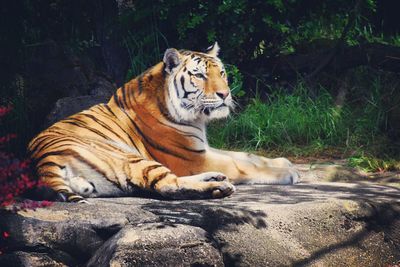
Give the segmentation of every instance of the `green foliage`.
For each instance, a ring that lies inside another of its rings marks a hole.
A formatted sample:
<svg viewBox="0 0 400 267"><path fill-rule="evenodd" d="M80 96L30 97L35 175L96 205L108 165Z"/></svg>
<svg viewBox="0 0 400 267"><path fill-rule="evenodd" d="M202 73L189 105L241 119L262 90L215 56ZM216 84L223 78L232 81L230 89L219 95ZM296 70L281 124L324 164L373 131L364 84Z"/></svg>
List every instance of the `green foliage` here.
<svg viewBox="0 0 400 267"><path fill-rule="evenodd" d="M105 54L120 53L125 48L130 64L126 79L130 79L161 60L163 51L169 47L181 48L201 51L217 40L221 46L221 58L230 65L226 65L233 95L240 98L241 105L249 103L242 113L234 115L226 122L219 122L219 128L210 127L212 143L222 146L255 149L283 149L301 155L338 147L347 152L352 151L359 155L367 149L373 156L390 152L382 151L394 147L385 132L390 131L388 114L400 104L398 86L386 75L374 75L364 70L355 70L345 105L338 108L333 102L338 87L336 82L322 83L325 89L312 88L317 96L308 94L309 88L298 82L293 90L284 90L278 86L268 87L271 81L281 82L279 75L291 83L295 78L275 72L273 68L282 54L309 52L316 48L328 48L336 44L348 23L353 22L343 41L350 45L373 42L400 46L399 25L386 19L382 7L392 5L376 0L362 0L360 8L354 13L357 0L233 0L199 1L182 0L170 1L130 1L130 8L118 9L119 1L24 0L20 1L9 1L0 12L4 21L0 26L6 34L1 36L4 53L0 57L7 67L1 74L2 88L7 88L7 101L14 103L15 126L20 137L33 134L28 128L28 113L34 113L35 105L27 95L18 93L19 86L14 85L16 74L25 74L24 67L32 63L33 56L29 54L28 47L32 50L44 43L53 41L68 53L93 57L93 62L103 62ZM332 80L341 80L341 69L329 74ZM258 91L258 95L251 100L251 91ZM316 77L314 82L318 85L320 77ZM26 85L24 91L30 92ZM100 65L98 69L107 69ZM27 77L27 85L31 80Z"/></svg>
<svg viewBox="0 0 400 267"><path fill-rule="evenodd" d="M318 15L313 15L303 21L299 22L298 26L290 28L290 33L280 46L281 53L286 54L294 53L297 47L301 47L303 44L317 41L321 42L330 40L331 42L340 38L347 23L349 17L342 14L333 14L327 17ZM367 42L368 43L378 43L397 46L400 46L400 36L396 34L392 35L387 35L378 32L374 29L375 27L364 17L359 17L355 20L355 24L344 37L344 40L347 44L352 46Z"/></svg>
<svg viewBox="0 0 400 267"><path fill-rule="evenodd" d="M245 91L243 89L243 76L239 70L237 66L229 64L225 64L225 66L227 74L229 81L230 88L233 96L240 97L244 96L245 95Z"/></svg>
<svg viewBox="0 0 400 267"><path fill-rule="evenodd" d="M323 1L303 0L292 0L288 1L276 0L230 0L201 2L194 2L187 0L159 2L137 1L135 12L140 8L141 12L160 14L157 18L159 25L163 25L161 31L168 36L177 36L171 44L194 49L198 49L218 40L222 45L225 57L231 59L230 63L237 63L262 55L271 56L281 53L293 53L296 47L303 42L318 39L337 39L342 33L345 26L348 22L350 14L354 10L356 1L339 1L327 0ZM357 15L356 24L346 38L347 43L355 44L367 39L381 41L391 41L381 33L376 33L370 19L376 11L376 0L364 0ZM136 28L145 31L148 27ZM176 25L176 28L171 28L170 25ZM135 21L141 25L140 20Z"/></svg>
<svg viewBox="0 0 400 267"><path fill-rule="evenodd" d="M158 62L162 59L163 52L161 47L165 47L168 46L168 42L153 22L151 29L151 31L146 34L143 34L139 32L128 32L127 36L124 38L123 42L128 52L129 56L130 68L129 68L126 76L126 80L130 80Z"/></svg>
<svg viewBox="0 0 400 267"><path fill-rule="evenodd" d="M350 157L348 160L348 164L349 166L358 168L366 172L373 172L394 171L399 170L399 164L396 160L392 159L385 159L387 160L377 158L370 156L366 156L362 154L363 155Z"/></svg>
<svg viewBox="0 0 400 267"><path fill-rule="evenodd" d="M313 99L308 92L302 83L299 83L292 94L289 94L279 87L270 95L268 100L264 102L257 96L253 99L243 112L229 119L224 123L224 127L218 127L218 132L210 128L211 143L220 146L225 146L242 147L248 149L274 149L281 147L306 146L333 145L341 140L346 138L347 131L343 118L347 116L348 111L334 106L331 96L324 90L317 98Z"/></svg>
<svg viewBox="0 0 400 267"><path fill-rule="evenodd" d="M257 94L243 110L233 115L225 121L211 124L209 128L210 144L219 147L253 150L278 151L296 156L311 156L331 150L337 155L360 155L365 152L375 157L379 156L396 155L400 148L386 137L388 129L388 115L393 108L400 105L399 95L395 93L396 85L391 88L392 77L378 74L374 77L368 72L361 71L355 74L359 79L363 79L366 87L361 91L357 88L353 88L351 99L355 99L359 102L346 103L342 106L337 106L329 92L325 88L320 88L318 96L310 95L310 90L300 81L290 94L281 88L268 88L272 92L265 101ZM356 81L359 86L364 86L362 82Z"/></svg>

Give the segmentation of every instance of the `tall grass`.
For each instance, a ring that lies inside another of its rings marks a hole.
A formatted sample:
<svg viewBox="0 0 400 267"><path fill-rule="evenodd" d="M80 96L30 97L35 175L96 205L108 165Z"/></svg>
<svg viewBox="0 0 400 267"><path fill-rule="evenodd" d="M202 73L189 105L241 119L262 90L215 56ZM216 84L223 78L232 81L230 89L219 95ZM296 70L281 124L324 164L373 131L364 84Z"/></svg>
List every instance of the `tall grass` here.
<svg viewBox="0 0 400 267"><path fill-rule="evenodd" d="M257 94L245 108L224 121L219 121L210 125L209 130L210 144L222 148L232 148L254 150L278 151L295 156L308 156L332 150L337 154L351 156L366 152L377 155L385 153L385 149L392 146L385 135L385 126L387 122L387 114L391 106L386 104L383 100L383 93L385 89L378 78L371 84L371 90L365 94L362 104L348 103L342 106L337 106L332 96L325 88L320 88L318 96L311 96L308 89L300 81L290 94L279 88L274 88L266 101L261 100Z"/></svg>
<svg viewBox="0 0 400 267"><path fill-rule="evenodd" d="M225 124L222 130L216 130L217 126L209 129L212 144L222 147L242 147L248 149L259 149L298 146L318 146L322 143L325 145L332 145L346 139L347 133L347 129L343 117L347 116L348 112L346 108L341 108L333 106L333 99L326 91L322 91L320 95L316 98L311 97L303 84L299 83L292 94L287 94L284 90L279 89L269 96L268 100L264 102L257 96L251 100L243 112L233 116L225 122L217 122Z"/></svg>
<svg viewBox="0 0 400 267"><path fill-rule="evenodd" d="M159 30L156 24L154 19L149 21L149 32L144 33L139 31L130 31L126 37L124 38L123 42L128 52L130 65L126 76L126 80L130 80L158 62L162 60L162 47L168 47L168 42L164 35Z"/></svg>

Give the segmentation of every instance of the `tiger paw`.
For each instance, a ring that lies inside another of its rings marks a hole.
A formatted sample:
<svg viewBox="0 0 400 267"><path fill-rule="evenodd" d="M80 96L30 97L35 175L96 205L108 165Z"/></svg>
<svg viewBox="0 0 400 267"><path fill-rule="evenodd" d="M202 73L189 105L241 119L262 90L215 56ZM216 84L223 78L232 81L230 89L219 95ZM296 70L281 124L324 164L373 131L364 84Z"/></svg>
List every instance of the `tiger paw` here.
<svg viewBox="0 0 400 267"><path fill-rule="evenodd" d="M179 177L177 181L177 188L170 185L166 185L158 189L159 193L164 196L169 198L178 199L199 199L216 198L220 198L228 196L235 192L235 188L233 184L229 182L227 177L221 173L217 172L208 172L190 176Z"/></svg>
<svg viewBox="0 0 400 267"><path fill-rule="evenodd" d="M220 184L212 189L212 193L211 194L212 198L221 198L226 197L234 193L236 190L233 184L232 184L228 182L219 182Z"/></svg>
<svg viewBox="0 0 400 267"><path fill-rule="evenodd" d="M285 179L287 182L287 184L296 184L300 182L301 181L300 176L297 170L293 168L292 168L288 170L288 173Z"/></svg>

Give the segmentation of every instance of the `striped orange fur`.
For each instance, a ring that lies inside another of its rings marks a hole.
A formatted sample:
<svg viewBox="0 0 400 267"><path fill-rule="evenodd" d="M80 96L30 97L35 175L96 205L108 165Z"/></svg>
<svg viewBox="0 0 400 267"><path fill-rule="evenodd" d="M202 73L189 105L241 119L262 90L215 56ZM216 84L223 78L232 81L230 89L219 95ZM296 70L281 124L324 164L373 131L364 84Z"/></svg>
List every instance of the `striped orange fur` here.
<svg viewBox="0 0 400 267"><path fill-rule="evenodd" d="M146 190L155 192L165 197L177 199L192 198L212 198L228 196L235 191L234 183L296 183L299 177L288 160L283 158L269 159L245 153L217 150L209 147L206 135L206 124L209 120L226 117L233 105L224 67L218 56L219 47L216 43L207 53L170 49L165 52L163 61L159 63L118 89L107 104L100 104L71 116L56 123L36 136L30 143L28 148L35 165L39 177L52 188L65 196L68 201L81 202L87 197L116 196L126 196L137 190Z"/></svg>

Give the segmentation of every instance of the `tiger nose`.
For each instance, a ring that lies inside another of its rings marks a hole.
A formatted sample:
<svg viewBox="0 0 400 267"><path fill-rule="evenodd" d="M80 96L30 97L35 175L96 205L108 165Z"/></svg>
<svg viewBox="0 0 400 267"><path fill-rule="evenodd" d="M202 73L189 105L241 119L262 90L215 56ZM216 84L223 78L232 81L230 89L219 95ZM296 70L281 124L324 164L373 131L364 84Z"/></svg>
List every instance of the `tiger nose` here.
<svg viewBox="0 0 400 267"><path fill-rule="evenodd" d="M220 90L216 92L216 95L222 99L224 100L229 94L229 90Z"/></svg>

